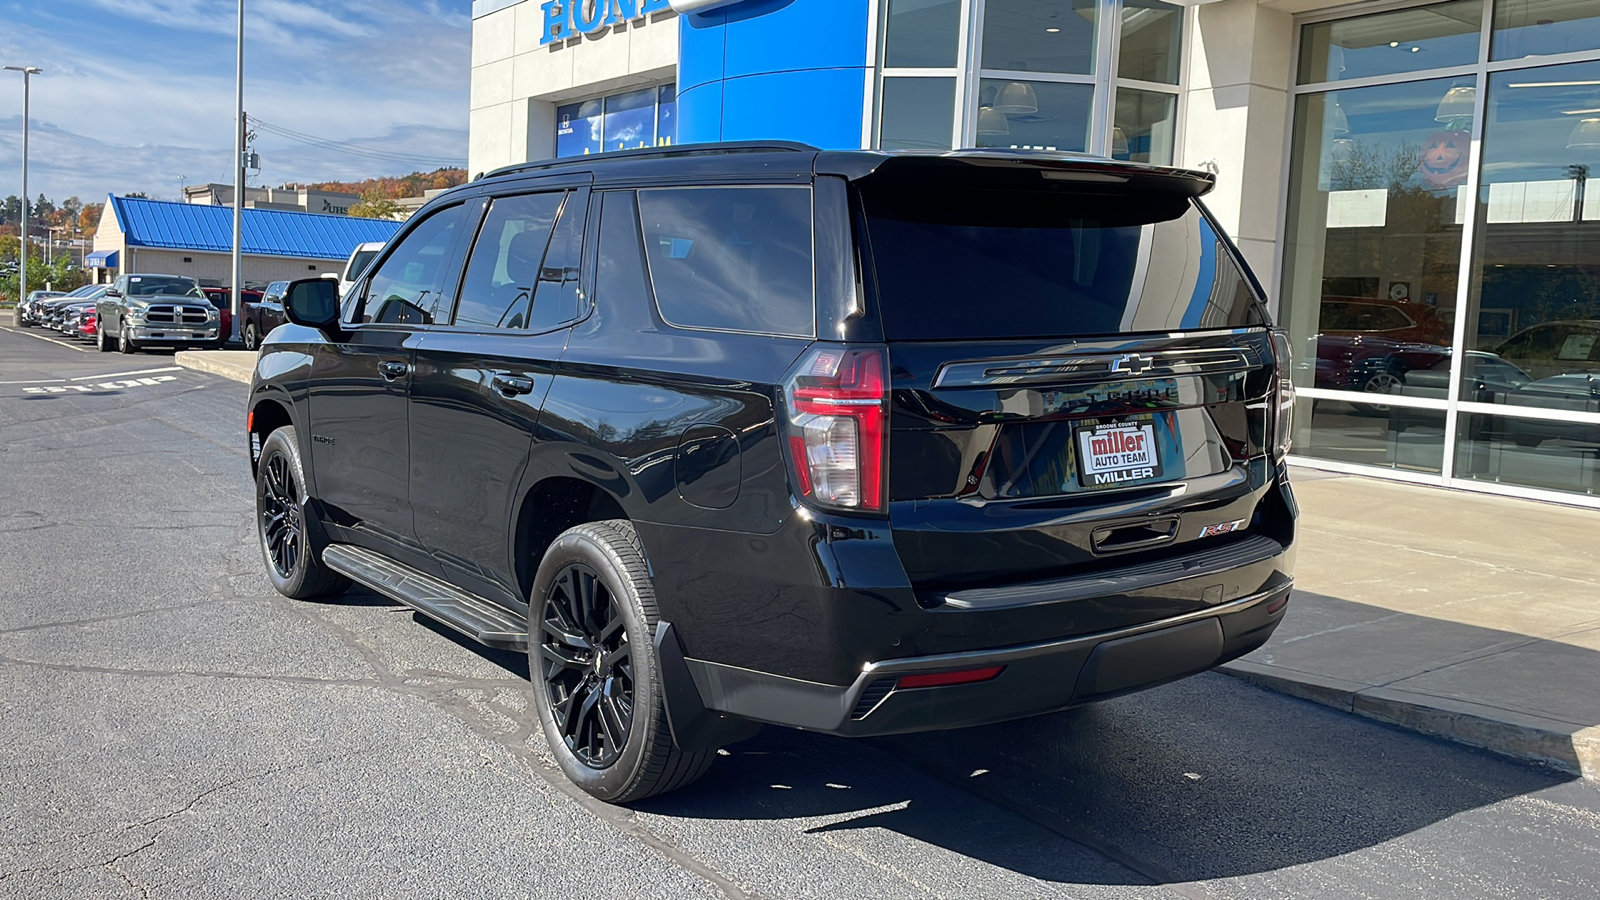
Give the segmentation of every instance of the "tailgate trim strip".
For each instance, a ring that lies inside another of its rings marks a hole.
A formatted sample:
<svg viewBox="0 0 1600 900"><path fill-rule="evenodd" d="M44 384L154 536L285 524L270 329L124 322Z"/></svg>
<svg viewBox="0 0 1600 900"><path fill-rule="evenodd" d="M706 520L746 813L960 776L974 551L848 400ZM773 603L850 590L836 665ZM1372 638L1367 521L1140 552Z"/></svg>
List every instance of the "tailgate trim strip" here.
<svg viewBox="0 0 1600 900"><path fill-rule="evenodd" d="M1100 573L993 588L970 589L934 595L941 608L960 610L998 610L1065 602L1091 597L1129 593L1190 578L1212 575L1270 559L1285 552L1282 543L1263 535L1254 535L1244 540L1193 554Z"/></svg>

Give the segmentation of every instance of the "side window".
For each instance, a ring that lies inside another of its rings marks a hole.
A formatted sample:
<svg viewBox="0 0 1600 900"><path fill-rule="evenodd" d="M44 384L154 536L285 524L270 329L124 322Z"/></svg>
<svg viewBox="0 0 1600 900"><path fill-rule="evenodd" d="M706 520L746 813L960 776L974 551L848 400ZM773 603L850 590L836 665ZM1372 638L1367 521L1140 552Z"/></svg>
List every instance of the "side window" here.
<svg viewBox="0 0 1600 900"><path fill-rule="evenodd" d="M435 310L440 308L441 294L449 289L454 273L447 270L464 214L463 206L455 206L436 212L407 234L393 252L373 274L360 305L354 311L353 320L359 323L425 325L432 323Z"/></svg>
<svg viewBox="0 0 1600 900"><path fill-rule="evenodd" d="M630 303L638 302L641 314L648 301L639 302L636 298L646 297L648 293L647 278L634 196L630 191L607 191L602 194L597 250L598 262L595 286L595 302L599 308L625 314ZM653 323L653 318L646 313L645 320Z"/></svg>
<svg viewBox="0 0 1600 900"><path fill-rule="evenodd" d="M581 299L579 277L588 200L587 192L575 191L569 197L562 210L540 272L538 286L530 316L530 330L543 331L574 320L579 317Z"/></svg>
<svg viewBox="0 0 1600 900"><path fill-rule="evenodd" d="M469 328L522 330L529 327L529 318L552 230L567 193L558 191L494 199L473 249L453 321L454 326Z"/></svg>
<svg viewBox="0 0 1600 900"><path fill-rule="evenodd" d="M661 315L668 324L684 327L809 337L814 331L811 190L806 187L765 187L666 188L639 190L638 198L650 276Z"/></svg>

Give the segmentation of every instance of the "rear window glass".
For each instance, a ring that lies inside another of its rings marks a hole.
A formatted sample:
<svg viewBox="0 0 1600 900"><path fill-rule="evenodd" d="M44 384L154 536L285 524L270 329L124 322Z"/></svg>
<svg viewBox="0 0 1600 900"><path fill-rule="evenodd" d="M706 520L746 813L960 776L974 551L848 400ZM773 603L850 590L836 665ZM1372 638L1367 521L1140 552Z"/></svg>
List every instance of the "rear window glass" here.
<svg viewBox="0 0 1600 900"><path fill-rule="evenodd" d="M378 252L377 250L363 250L355 253L349 261L345 275L343 280L353 281L361 276Z"/></svg>
<svg viewBox="0 0 1600 900"><path fill-rule="evenodd" d="M887 338L892 340L989 339L1095 335L1238 327L1265 323L1245 277L1194 203L1179 195L1151 192L1098 195L1057 190L938 189L867 185L861 190L877 293Z"/></svg>
<svg viewBox="0 0 1600 900"><path fill-rule="evenodd" d="M683 327L810 337L814 330L811 193L808 187L755 187L675 188L639 190L638 198L650 275L661 316L670 324Z"/></svg>

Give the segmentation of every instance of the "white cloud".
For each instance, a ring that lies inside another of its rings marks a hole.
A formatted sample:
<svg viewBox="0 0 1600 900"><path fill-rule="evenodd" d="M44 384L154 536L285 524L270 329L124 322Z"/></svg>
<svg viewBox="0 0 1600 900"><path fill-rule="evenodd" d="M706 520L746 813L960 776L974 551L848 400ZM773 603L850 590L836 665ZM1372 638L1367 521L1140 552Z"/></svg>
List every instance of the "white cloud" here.
<svg viewBox="0 0 1600 900"><path fill-rule="evenodd" d="M42 66L47 74L32 79L33 142L29 192L89 197L133 190L175 196L178 173L190 181L230 180L234 117L233 0L81 0L96 9L74 13L69 3L23 4L0 2L0 56ZM392 0L309 3L294 0L253 0L247 5L246 108L254 116L292 130L380 151L465 160L471 24L466 14ZM263 182L270 183L392 175L435 166L364 158L305 146L262 132L256 146L264 159ZM20 160L20 86L0 78L0 195L12 193Z"/></svg>

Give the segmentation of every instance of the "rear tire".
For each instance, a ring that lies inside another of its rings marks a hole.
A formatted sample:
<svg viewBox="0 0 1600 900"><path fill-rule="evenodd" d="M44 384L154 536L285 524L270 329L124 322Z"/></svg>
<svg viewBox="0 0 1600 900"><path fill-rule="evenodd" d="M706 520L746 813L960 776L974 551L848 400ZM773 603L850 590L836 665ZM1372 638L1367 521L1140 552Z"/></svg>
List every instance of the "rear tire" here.
<svg viewBox="0 0 1600 900"><path fill-rule="evenodd" d="M117 349L110 339L104 329L100 329L97 333L96 340L97 349L103 353L108 353Z"/></svg>
<svg viewBox="0 0 1600 900"><path fill-rule="evenodd" d="M283 426L272 432L264 443L257 468L256 507L258 536L269 579L281 594L294 599L305 599L341 593L352 584L349 579L324 565L320 556L326 547L312 518L296 433L292 426Z"/></svg>
<svg viewBox="0 0 1600 900"><path fill-rule="evenodd" d="M253 322L248 322L245 327L243 338L245 349L251 351L257 351L259 344L259 339L256 327Z"/></svg>
<svg viewBox="0 0 1600 900"><path fill-rule="evenodd" d="M528 640L530 669L540 721L552 752L567 777L584 791L606 802L624 804L684 787L703 776L715 759L715 749L686 754L675 746L666 715L659 665L652 637L659 618L652 585L634 527L628 520L608 520L576 526L559 535L544 555L530 593Z"/></svg>

